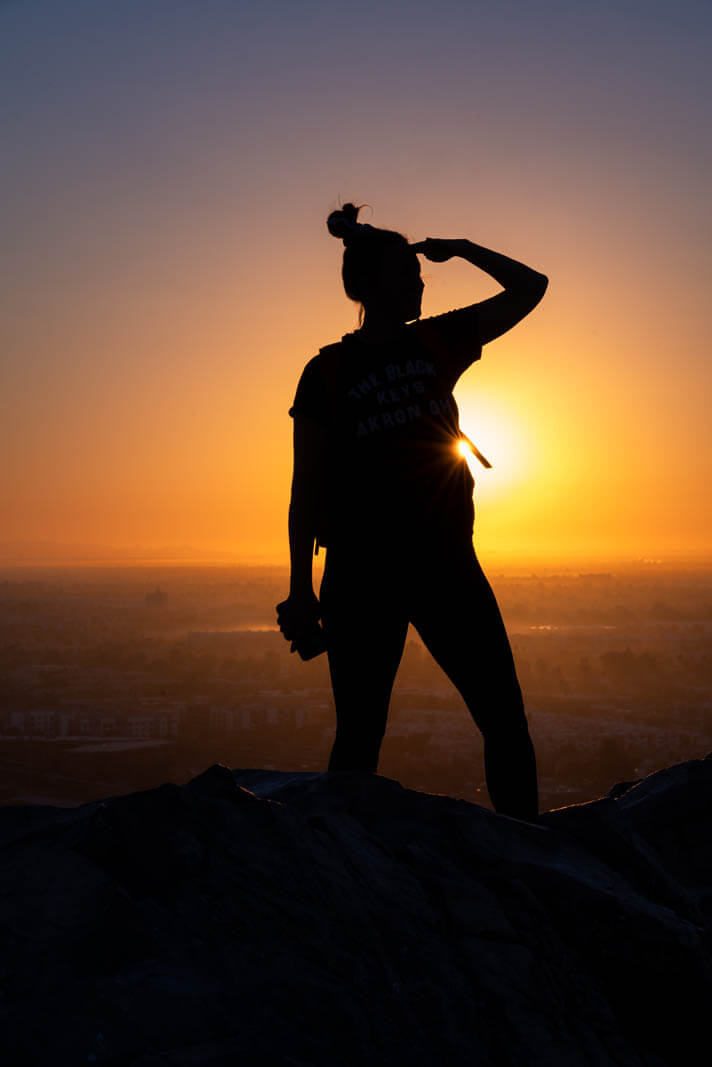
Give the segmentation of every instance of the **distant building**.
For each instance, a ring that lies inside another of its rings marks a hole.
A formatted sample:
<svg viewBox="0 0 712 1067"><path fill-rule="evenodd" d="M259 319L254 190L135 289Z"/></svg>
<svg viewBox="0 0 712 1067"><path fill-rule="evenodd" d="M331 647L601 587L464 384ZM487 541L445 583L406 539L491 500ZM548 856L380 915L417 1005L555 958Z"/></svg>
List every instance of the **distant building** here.
<svg viewBox="0 0 712 1067"><path fill-rule="evenodd" d="M10 712L7 722L7 727L11 733L23 734L25 731L25 719L26 715L23 710L17 710Z"/></svg>
<svg viewBox="0 0 712 1067"><path fill-rule="evenodd" d="M128 733L130 737L145 739L149 739L154 736L154 717L150 715L136 715L128 717Z"/></svg>
<svg viewBox="0 0 712 1067"><path fill-rule="evenodd" d="M44 736L48 737L55 736L57 731L57 713L54 709L48 710L31 710L28 715L29 719L30 733L34 735Z"/></svg>

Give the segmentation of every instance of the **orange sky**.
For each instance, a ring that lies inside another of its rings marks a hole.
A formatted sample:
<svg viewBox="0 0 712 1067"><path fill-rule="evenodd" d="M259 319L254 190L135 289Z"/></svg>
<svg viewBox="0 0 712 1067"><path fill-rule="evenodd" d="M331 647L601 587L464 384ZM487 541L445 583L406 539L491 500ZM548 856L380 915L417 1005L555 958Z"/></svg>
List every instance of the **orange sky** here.
<svg viewBox="0 0 712 1067"><path fill-rule="evenodd" d="M0 11L3 58L1 134L12 161L1 181L10 255L0 275L7 309L0 324L4 389L1 559L48 552L37 544L112 546L120 550L171 548L244 560L285 561L292 426L287 414L301 368L319 347L355 327L357 312L340 287L341 244L327 234L325 218L341 199L374 205L371 221L411 237L464 237L522 260L550 277L548 293L530 318L489 346L456 387L462 427L494 464L476 471L476 545L482 559L709 555L710 546L710 361L706 308L709 279L709 140L703 80L702 12L681 22L656 7L642 26L620 14L543 4L550 21L532 23L523 3L511 34L496 12L477 22L460 4L412 5L406 38L367 10L343 45L344 10L317 5L319 31L310 31L285 4L276 22L209 0L202 9L183 4L168 26L129 2L119 23L85 3L62 15L50 5L12 5ZM499 290L495 282L465 262L423 263L425 316L474 302Z"/></svg>

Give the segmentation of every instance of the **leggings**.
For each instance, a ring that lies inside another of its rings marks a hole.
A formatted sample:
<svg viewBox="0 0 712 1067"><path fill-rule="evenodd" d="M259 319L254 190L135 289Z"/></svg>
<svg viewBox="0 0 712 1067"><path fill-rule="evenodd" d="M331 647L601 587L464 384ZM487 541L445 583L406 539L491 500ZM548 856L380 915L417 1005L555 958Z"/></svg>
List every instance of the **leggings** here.
<svg viewBox="0 0 712 1067"><path fill-rule="evenodd" d="M328 547L319 595L336 713L336 735L329 762L329 771L356 770L376 773L394 679L403 653L409 621L413 625L431 654L462 696L484 740L485 775L491 802L497 812L524 819L536 817L538 810L536 761L511 650L495 597L470 543L365 554L362 548Z"/></svg>

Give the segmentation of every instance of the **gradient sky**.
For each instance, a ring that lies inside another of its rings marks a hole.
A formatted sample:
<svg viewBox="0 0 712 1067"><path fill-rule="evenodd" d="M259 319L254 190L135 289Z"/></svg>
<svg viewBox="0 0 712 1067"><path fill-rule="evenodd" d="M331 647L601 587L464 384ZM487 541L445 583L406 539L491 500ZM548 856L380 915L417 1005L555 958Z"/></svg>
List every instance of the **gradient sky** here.
<svg viewBox="0 0 712 1067"><path fill-rule="evenodd" d="M476 542L482 557L706 555L710 549L710 350L708 325L712 6L707 2L415 2L391 3L104 0L0 2L0 110L2 237L0 344L2 355L2 541L225 550L237 559L286 560L291 448L290 404L301 368L319 347L357 326L357 308L344 296L340 278L341 244L327 234L325 216L341 202L369 203L361 218L410 237L465 237L520 259L550 276L549 291L531 318L491 345L456 387L463 428L495 465L476 474ZM498 291L497 283L464 262L423 263L425 316L474 302Z"/></svg>

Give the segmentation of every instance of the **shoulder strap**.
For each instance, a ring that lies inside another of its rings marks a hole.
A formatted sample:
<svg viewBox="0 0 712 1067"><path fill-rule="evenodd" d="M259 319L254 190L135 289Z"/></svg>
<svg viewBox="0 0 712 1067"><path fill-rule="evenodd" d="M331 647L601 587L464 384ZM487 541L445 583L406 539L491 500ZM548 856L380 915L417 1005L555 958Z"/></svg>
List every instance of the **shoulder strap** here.
<svg viewBox="0 0 712 1067"><path fill-rule="evenodd" d="M329 344L319 349L319 361L322 378L326 386L327 395L335 391L338 381L342 341L333 343Z"/></svg>

